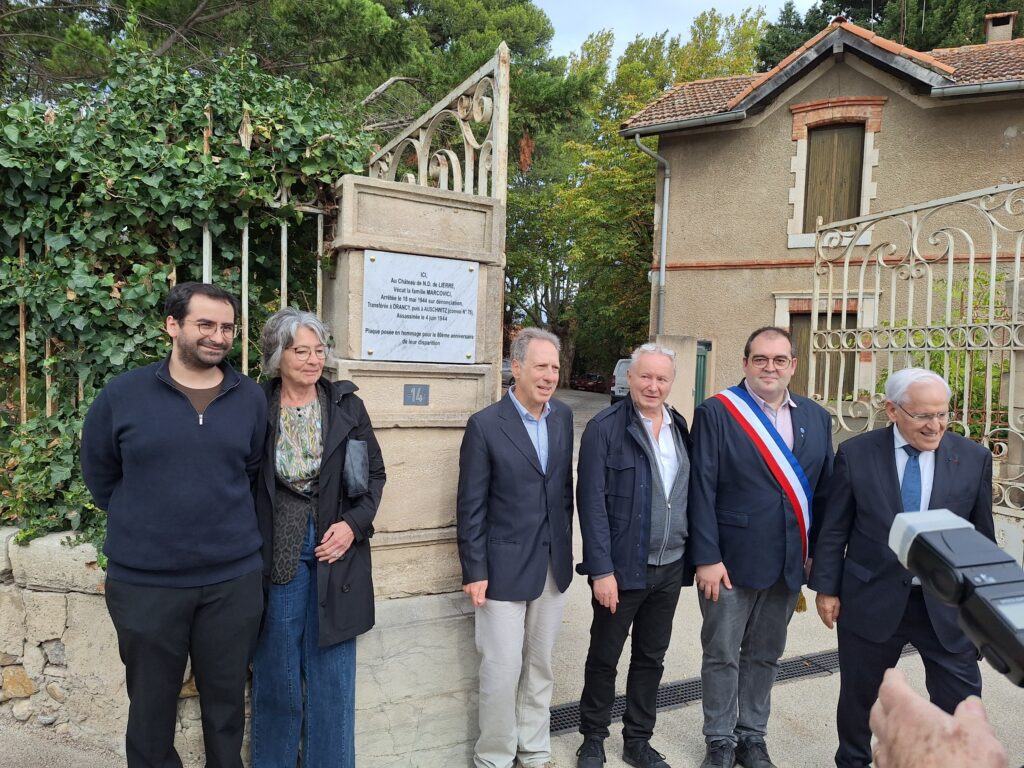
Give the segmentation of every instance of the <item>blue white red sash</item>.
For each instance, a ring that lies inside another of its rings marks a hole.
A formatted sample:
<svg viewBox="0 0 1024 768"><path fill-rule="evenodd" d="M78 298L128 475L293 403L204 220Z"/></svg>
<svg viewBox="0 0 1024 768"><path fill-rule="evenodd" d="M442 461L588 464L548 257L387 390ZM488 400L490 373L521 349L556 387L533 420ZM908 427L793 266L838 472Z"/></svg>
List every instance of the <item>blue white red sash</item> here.
<svg viewBox="0 0 1024 768"><path fill-rule="evenodd" d="M752 441L790 502L796 516L801 538L804 561L807 557L807 536L811 523L812 490L804 470L775 427L745 388L734 386L714 396L721 402Z"/></svg>

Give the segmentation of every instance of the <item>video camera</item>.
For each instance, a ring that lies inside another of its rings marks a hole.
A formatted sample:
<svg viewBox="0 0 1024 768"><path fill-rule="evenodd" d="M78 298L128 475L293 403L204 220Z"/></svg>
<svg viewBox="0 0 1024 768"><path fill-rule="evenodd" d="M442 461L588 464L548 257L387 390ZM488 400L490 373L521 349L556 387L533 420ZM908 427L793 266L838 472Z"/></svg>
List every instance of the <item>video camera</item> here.
<svg viewBox="0 0 1024 768"><path fill-rule="evenodd" d="M1017 685L1024 687L1024 570L1015 560L982 534L978 533L969 522L946 509L897 514L890 531L889 545L902 564L944 603L958 608L958 623L989 664Z"/></svg>

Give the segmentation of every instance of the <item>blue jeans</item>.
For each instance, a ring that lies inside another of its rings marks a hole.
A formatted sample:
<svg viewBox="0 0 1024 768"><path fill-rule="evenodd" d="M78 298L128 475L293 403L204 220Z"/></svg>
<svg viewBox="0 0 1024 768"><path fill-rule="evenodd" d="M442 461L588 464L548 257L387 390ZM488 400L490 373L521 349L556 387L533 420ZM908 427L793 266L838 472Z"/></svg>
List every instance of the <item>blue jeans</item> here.
<svg viewBox="0 0 1024 768"><path fill-rule="evenodd" d="M298 571L292 580L284 584L272 584L263 627L254 657L252 689L252 768L296 768L302 738L302 768L355 768L354 732L356 644L355 638L327 647L318 647L317 562L313 552L316 541L314 524L311 519L303 546Z"/></svg>

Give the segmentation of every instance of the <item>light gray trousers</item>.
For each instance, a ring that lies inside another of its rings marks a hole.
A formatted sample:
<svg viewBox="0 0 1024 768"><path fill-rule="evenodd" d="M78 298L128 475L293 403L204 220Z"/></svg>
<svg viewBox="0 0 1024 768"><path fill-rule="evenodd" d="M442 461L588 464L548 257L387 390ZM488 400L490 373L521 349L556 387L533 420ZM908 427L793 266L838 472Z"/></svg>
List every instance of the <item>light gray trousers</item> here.
<svg viewBox="0 0 1024 768"><path fill-rule="evenodd" d="M544 590L536 600L522 602L488 600L475 612L475 642L481 657L479 673L479 719L480 735L474 750L474 768L512 768L517 757L524 766L540 766L550 761L550 702L553 690L552 650L561 626L566 595L558 590L549 568Z"/></svg>

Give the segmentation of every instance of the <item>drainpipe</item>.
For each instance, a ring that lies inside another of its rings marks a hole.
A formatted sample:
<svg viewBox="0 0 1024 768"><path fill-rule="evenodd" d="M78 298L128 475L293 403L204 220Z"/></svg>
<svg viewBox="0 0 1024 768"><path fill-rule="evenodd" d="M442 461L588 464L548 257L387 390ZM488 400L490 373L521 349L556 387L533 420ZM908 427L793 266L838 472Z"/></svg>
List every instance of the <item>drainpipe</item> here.
<svg viewBox="0 0 1024 768"><path fill-rule="evenodd" d="M637 147L643 152L655 160L663 168L663 190L660 215L659 275L658 276L658 308L656 322L656 335L662 335L664 323L665 291L666 281L667 222L667 215L670 196L670 182L671 174L669 162L640 142L640 133L635 133L634 138Z"/></svg>

